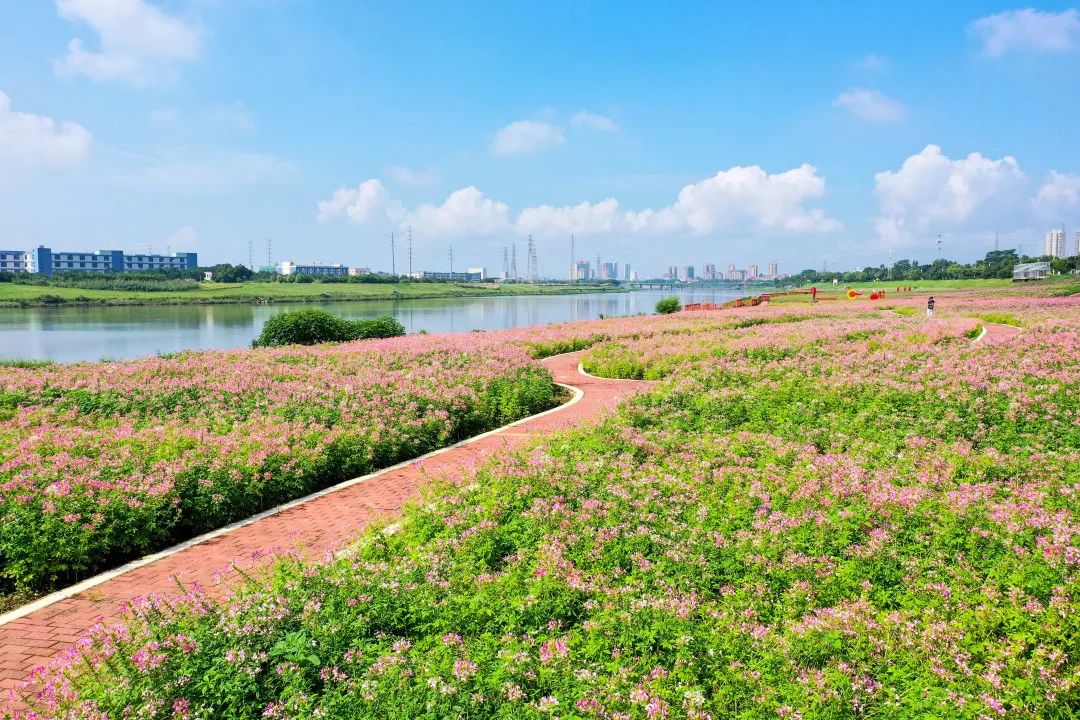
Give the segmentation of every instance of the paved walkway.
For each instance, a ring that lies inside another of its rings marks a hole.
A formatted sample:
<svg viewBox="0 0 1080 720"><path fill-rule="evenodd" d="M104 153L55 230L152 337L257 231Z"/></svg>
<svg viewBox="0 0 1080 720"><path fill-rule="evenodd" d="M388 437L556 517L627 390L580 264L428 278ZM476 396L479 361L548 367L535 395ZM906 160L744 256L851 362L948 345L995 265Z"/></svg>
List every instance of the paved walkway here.
<svg viewBox="0 0 1080 720"><path fill-rule="evenodd" d="M984 332L976 341L983 343L990 343L1001 342L1010 339L1020 333L1021 329L1017 327L1003 324L983 322Z"/></svg>
<svg viewBox="0 0 1080 720"><path fill-rule="evenodd" d="M129 600L152 593L175 593L177 579L187 586L198 584L211 591L224 592L222 580L230 566L249 567L272 549L302 544L313 556L345 543L374 516L397 513L416 492L426 475L456 474L498 451L520 447L540 434L576 426L595 419L616 406L620 400L643 389L649 383L597 378L579 373L580 352L552 357L542 361L558 382L575 387L583 393L577 402L461 444L420 461L391 468L340 489L326 491L262 515L259 519L223 532L212 533L161 554L157 560L118 573L106 573L81 584L82 589L45 598L38 609L14 618L19 611L0 617L0 706L18 706L18 688L24 688L32 670L49 662L95 623L118 619Z"/></svg>

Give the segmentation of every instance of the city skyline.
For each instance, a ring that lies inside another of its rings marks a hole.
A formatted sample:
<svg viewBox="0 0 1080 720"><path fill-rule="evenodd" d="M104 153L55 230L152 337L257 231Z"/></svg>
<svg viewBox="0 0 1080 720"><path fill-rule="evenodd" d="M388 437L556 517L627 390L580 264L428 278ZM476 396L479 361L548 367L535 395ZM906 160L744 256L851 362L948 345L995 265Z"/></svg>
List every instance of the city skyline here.
<svg viewBox="0 0 1080 720"><path fill-rule="evenodd" d="M273 238L274 260L309 256L390 270L389 234L412 228L415 266L442 269L450 242L462 258L497 270L504 246L534 239L539 276L565 277L565 238L574 233L582 250L601 248L649 276L673 261L746 266L762 253L790 269L879 265L888 256L933 260L941 234L944 256L970 262L998 244L1035 255L1048 227L1080 225L1080 162L1069 155L1080 98L1080 11L1061 2L1027 9L979 2L786 9L689 3L616 14L609 5L548 5L503 13L498 4L477 2L464 11L429 2L386 7L328 4L316 11L299 1L210 3L199 0L61 0L0 7L0 40L9 49L0 82L0 247L186 248L209 263L244 261L249 243Z"/></svg>

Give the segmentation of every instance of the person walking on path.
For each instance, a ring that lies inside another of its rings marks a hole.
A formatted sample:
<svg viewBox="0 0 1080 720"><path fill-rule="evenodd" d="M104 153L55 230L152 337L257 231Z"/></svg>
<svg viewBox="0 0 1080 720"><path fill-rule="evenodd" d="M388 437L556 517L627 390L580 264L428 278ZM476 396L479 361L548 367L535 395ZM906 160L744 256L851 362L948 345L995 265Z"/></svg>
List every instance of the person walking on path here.
<svg viewBox="0 0 1080 720"><path fill-rule="evenodd" d="M930 296L927 303L927 318L932 320L935 304L935 298L932 296Z"/></svg>

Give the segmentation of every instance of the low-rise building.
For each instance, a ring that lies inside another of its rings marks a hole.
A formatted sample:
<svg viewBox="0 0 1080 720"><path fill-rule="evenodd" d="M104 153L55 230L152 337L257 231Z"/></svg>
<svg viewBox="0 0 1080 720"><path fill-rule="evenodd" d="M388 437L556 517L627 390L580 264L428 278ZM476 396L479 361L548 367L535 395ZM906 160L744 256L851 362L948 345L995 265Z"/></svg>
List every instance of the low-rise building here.
<svg viewBox="0 0 1080 720"><path fill-rule="evenodd" d="M289 261L283 261L277 264L277 273L284 276L295 275L328 276L348 276L349 268L341 264L315 261L300 263Z"/></svg>
<svg viewBox="0 0 1080 720"><path fill-rule="evenodd" d="M91 272L113 272L179 269L192 269L198 266L197 253L189 252L166 254L127 254L119 250L77 251L56 251L44 246L39 246L30 251L21 253L9 251L0 251L7 262L18 264L28 272L50 275L56 272L74 271Z"/></svg>
<svg viewBox="0 0 1080 720"><path fill-rule="evenodd" d="M27 252L19 250L0 250L0 272L29 272Z"/></svg>
<svg viewBox="0 0 1080 720"><path fill-rule="evenodd" d="M1040 261L1038 262L1024 263L1015 265L1013 271L1013 281L1021 281L1045 279L1050 275L1050 263L1046 261Z"/></svg>
<svg viewBox="0 0 1080 720"><path fill-rule="evenodd" d="M422 271L418 274L421 279L429 279L443 281L480 282L484 279L482 272L452 272L430 271Z"/></svg>

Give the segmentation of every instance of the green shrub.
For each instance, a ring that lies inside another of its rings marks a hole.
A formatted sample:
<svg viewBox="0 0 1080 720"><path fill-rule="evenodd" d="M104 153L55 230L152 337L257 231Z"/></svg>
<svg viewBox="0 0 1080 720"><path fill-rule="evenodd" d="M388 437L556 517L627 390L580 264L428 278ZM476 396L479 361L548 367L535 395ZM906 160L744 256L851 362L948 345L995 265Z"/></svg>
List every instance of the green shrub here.
<svg viewBox="0 0 1080 720"><path fill-rule="evenodd" d="M310 345L327 342L341 342L369 338L383 338L405 335L404 327L392 317L384 316L367 320L349 321L324 310L310 308L277 314L266 320L260 335L252 344L256 347L269 347L295 344Z"/></svg>
<svg viewBox="0 0 1080 720"><path fill-rule="evenodd" d="M670 314L680 311L682 308L681 302L677 296L669 296L658 301L655 307L657 313L662 314Z"/></svg>

